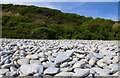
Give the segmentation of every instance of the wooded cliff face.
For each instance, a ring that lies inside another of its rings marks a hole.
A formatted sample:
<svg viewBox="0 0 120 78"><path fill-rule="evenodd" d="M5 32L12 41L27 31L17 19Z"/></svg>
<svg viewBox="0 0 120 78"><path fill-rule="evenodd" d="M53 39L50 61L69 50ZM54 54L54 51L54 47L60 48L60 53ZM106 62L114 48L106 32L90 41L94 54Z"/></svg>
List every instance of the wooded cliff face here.
<svg viewBox="0 0 120 78"><path fill-rule="evenodd" d="M19 5L7 4L1 4L2 6L2 37L5 38L13 38L38 39L78 39L101 40L120 40L120 26L119 22L117 22L110 20L99 18L94 19L91 17L86 17L75 14L68 13L64 13L58 10L47 8L40 7L34 6Z"/></svg>

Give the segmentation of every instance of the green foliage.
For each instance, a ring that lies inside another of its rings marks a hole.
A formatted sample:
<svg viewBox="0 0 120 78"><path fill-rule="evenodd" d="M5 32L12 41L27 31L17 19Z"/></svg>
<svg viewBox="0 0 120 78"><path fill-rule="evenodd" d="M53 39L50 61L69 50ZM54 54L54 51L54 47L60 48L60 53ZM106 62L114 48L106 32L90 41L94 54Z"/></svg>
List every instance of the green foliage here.
<svg viewBox="0 0 120 78"><path fill-rule="evenodd" d="M100 18L93 19L92 17L86 17L75 14L67 13L62 13L61 11L53 9L47 8L38 7L34 6L19 5L7 4L3 4L2 7L3 11L2 22L2 37L6 38L10 38L35 39L78 39L97 40L120 40L120 26L119 22L117 22Z"/></svg>

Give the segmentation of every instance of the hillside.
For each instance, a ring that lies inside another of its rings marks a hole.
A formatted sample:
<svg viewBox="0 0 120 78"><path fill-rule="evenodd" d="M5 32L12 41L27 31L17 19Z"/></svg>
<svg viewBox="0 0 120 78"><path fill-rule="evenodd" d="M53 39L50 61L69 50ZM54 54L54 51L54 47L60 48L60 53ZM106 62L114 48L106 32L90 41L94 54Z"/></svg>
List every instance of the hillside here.
<svg viewBox="0 0 120 78"><path fill-rule="evenodd" d="M100 18L93 19L92 17L86 17L75 14L68 13L64 13L58 10L47 8L40 7L34 6L19 5L7 4L2 4L2 37L5 38L16 38L35 39L87 39L91 40L95 39L100 40L120 40L120 24L117 22Z"/></svg>

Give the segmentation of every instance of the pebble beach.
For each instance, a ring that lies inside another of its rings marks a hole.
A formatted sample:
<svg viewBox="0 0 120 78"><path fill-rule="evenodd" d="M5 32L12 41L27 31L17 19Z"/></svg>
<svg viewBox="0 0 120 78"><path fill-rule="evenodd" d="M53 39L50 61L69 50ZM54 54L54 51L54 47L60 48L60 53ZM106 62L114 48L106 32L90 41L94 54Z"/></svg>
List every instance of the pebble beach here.
<svg viewBox="0 0 120 78"><path fill-rule="evenodd" d="M120 71L118 66L120 66L120 62L119 55L120 51L119 46L118 48L119 42L117 41L112 41L92 40L41 40L21 39L0 39L0 77L9 76L17 77L22 76L36 76L41 77L45 76L52 77L57 77L61 76L70 77L80 77L87 78L90 76L93 78L94 78L97 76L118 76L118 74Z"/></svg>

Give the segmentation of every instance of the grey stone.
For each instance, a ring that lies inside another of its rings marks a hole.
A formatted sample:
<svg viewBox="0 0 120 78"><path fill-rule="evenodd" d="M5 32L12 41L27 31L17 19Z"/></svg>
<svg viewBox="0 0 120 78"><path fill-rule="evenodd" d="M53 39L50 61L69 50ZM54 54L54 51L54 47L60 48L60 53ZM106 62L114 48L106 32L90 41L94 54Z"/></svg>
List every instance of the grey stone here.
<svg viewBox="0 0 120 78"><path fill-rule="evenodd" d="M0 69L0 75L7 74L5 73L9 72L9 69Z"/></svg>
<svg viewBox="0 0 120 78"><path fill-rule="evenodd" d="M20 74L23 74L27 76L28 75L37 73L37 70L31 66L29 65L22 65L20 68Z"/></svg>
<svg viewBox="0 0 120 78"><path fill-rule="evenodd" d="M29 64L25 64L27 65L23 65L18 69L20 69L20 73L26 75L34 74L37 73L41 74L43 71L43 66L42 65L34 64L29 65L31 64Z"/></svg>
<svg viewBox="0 0 120 78"><path fill-rule="evenodd" d="M109 55L110 53L110 51L108 50L105 49L107 48L103 48L99 51L104 55Z"/></svg>
<svg viewBox="0 0 120 78"><path fill-rule="evenodd" d="M69 58L74 52L74 50L66 50L66 54L68 55Z"/></svg>
<svg viewBox="0 0 120 78"><path fill-rule="evenodd" d="M118 56L116 56L112 59L112 63L114 63L114 64L119 62L119 60Z"/></svg>
<svg viewBox="0 0 120 78"><path fill-rule="evenodd" d="M99 60L97 61L97 65L101 67L105 66L106 64L104 59Z"/></svg>
<svg viewBox="0 0 120 78"><path fill-rule="evenodd" d="M75 73L71 76L88 76L90 74L90 70L89 69L85 69L75 68L74 71Z"/></svg>
<svg viewBox="0 0 120 78"><path fill-rule="evenodd" d="M11 72L18 71L16 70L18 69L13 66L11 66L10 69Z"/></svg>
<svg viewBox="0 0 120 78"><path fill-rule="evenodd" d="M73 68L69 67L63 67L65 68L60 68L60 71L65 72L69 72L73 70Z"/></svg>
<svg viewBox="0 0 120 78"><path fill-rule="evenodd" d="M93 53L94 56L99 59L103 58L103 56L98 53Z"/></svg>
<svg viewBox="0 0 120 78"><path fill-rule="evenodd" d="M65 53L60 52L60 54L59 52L55 60L56 65L58 63L60 63L65 61L70 58L69 57L66 53Z"/></svg>
<svg viewBox="0 0 120 78"><path fill-rule="evenodd" d="M23 59L18 59L17 62L19 65L28 64L29 64L29 59L25 58Z"/></svg>
<svg viewBox="0 0 120 78"><path fill-rule="evenodd" d="M62 77L65 76L72 76L72 73L68 72L61 72L55 75L56 76Z"/></svg>
<svg viewBox="0 0 120 78"><path fill-rule="evenodd" d="M46 68L53 66L53 67L57 64L55 64L51 62L50 62L46 61L48 62L43 62L42 65Z"/></svg>
<svg viewBox="0 0 120 78"><path fill-rule="evenodd" d="M26 58L35 60L38 59L39 55L38 54L34 54L32 55L27 55Z"/></svg>
<svg viewBox="0 0 120 78"><path fill-rule="evenodd" d="M89 64L92 66L96 63L97 59L94 57L93 57L89 60Z"/></svg>
<svg viewBox="0 0 120 78"><path fill-rule="evenodd" d="M111 64L108 66L111 70L110 69L111 73L114 73L118 71L119 69L119 64Z"/></svg>
<svg viewBox="0 0 120 78"><path fill-rule="evenodd" d="M37 73L42 74L43 70L44 67L41 65L35 64L31 64L31 66L37 70Z"/></svg>
<svg viewBox="0 0 120 78"><path fill-rule="evenodd" d="M73 68L80 68L85 66L85 62L81 61L76 62L73 66Z"/></svg>
<svg viewBox="0 0 120 78"><path fill-rule="evenodd" d="M1 66L1 68L6 69L10 68L11 66L15 66L15 65L11 63L9 64L5 64Z"/></svg>
<svg viewBox="0 0 120 78"><path fill-rule="evenodd" d="M41 64L40 60L30 60L30 64Z"/></svg>
<svg viewBox="0 0 120 78"><path fill-rule="evenodd" d="M60 67L64 67L68 66L68 62L65 62L61 64Z"/></svg>
<svg viewBox="0 0 120 78"><path fill-rule="evenodd" d="M50 67L48 68L44 71L44 74L54 74L58 73L59 69L60 68Z"/></svg>
<svg viewBox="0 0 120 78"><path fill-rule="evenodd" d="M17 72L15 71L13 72L8 72L7 71L6 76L13 76L17 75Z"/></svg>
<svg viewBox="0 0 120 78"><path fill-rule="evenodd" d="M49 56L48 59L49 61L54 62L55 60L55 58L51 56Z"/></svg>

